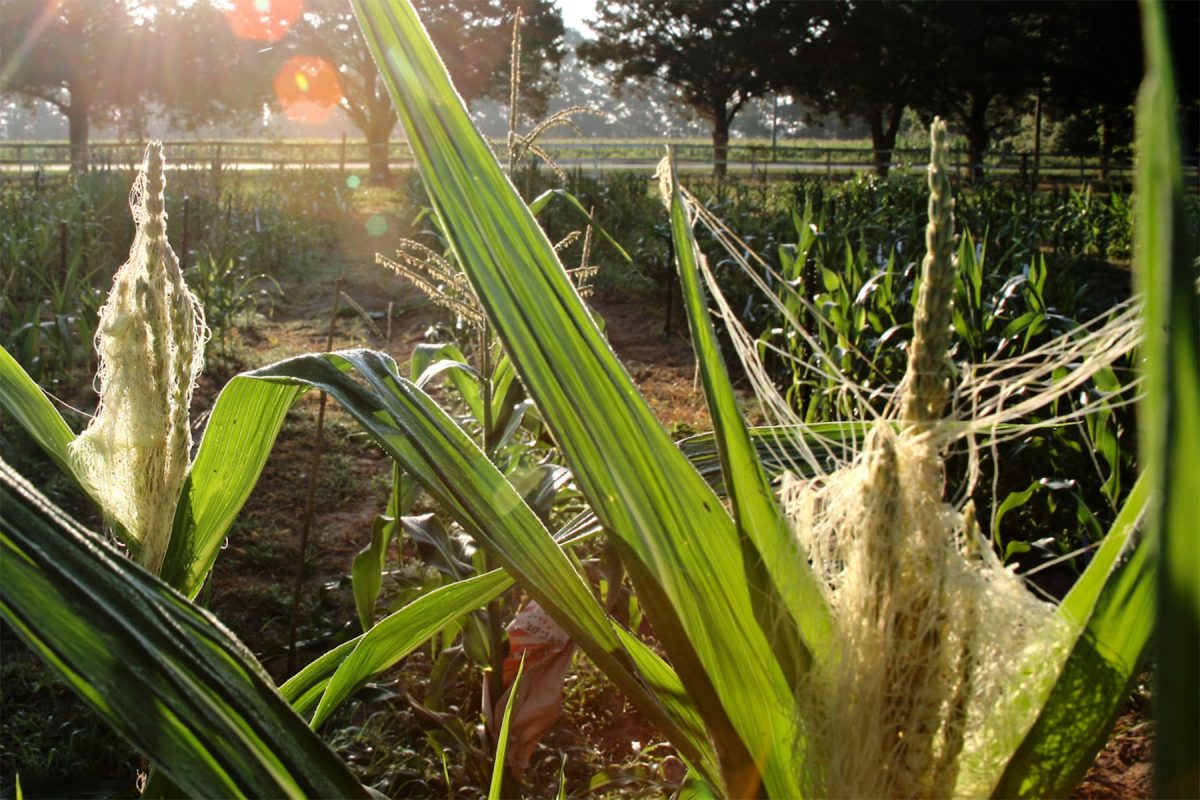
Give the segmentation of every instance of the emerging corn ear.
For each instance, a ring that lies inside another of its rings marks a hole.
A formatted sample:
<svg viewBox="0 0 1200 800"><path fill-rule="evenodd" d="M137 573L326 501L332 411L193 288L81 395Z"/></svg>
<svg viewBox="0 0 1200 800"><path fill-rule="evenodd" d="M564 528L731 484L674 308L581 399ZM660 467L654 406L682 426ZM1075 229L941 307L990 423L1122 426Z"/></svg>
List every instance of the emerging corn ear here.
<svg viewBox="0 0 1200 800"><path fill-rule="evenodd" d="M945 173L945 125L936 119L931 130L930 198L927 245L908 371L897 398L899 420L879 419L856 460L816 482L788 481L784 500L798 538L812 557L833 615L836 641L832 657L820 658L801 696L807 731L804 796L920 798L987 795L996 779L994 752L1007 752L1033 720L1032 714L997 715L996 707L1026 704L1031 712L1040 704L1066 654L1068 631L1049 604L1036 600L978 539L972 508L961 512L943 500L943 412L949 395L951 302L955 264L951 191Z"/></svg>
<svg viewBox="0 0 1200 800"><path fill-rule="evenodd" d="M128 261L116 272L112 289L100 313L96 339L99 362L97 379L100 401L96 416L69 448L77 474L99 501L106 516L119 527L139 563L151 572L158 573L169 544L175 510L188 467L191 444L189 409L195 381L202 366L206 330L201 306L185 284L179 262L167 241L164 202L164 165L161 143L151 141L130 195L130 206L137 230Z"/></svg>

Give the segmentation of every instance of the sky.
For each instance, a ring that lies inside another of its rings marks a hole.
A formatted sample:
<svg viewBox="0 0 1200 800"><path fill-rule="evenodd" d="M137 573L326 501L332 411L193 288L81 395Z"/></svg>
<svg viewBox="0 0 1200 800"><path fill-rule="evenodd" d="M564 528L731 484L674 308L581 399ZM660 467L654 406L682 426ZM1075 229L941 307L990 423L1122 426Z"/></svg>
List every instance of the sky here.
<svg viewBox="0 0 1200 800"><path fill-rule="evenodd" d="M595 15L595 0L558 0L563 16L564 26L568 28L574 28L585 34L590 33L590 29L585 26L584 19Z"/></svg>

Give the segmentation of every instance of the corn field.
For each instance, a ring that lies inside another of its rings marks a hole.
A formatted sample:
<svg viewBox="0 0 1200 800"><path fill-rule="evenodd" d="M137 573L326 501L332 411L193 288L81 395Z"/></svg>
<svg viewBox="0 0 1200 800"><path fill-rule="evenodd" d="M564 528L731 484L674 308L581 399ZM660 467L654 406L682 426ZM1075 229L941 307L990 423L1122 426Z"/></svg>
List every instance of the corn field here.
<svg viewBox="0 0 1200 800"><path fill-rule="evenodd" d="M819 208L796 216L798 240L776 272L691 190L669 152L658 166L659 218L667 237L712 430L678 444L656 418L587 307L593 213L575 202L588 225L582 260L568 265L538 221L547 197L526 202L469 116L408 0L354 1L355 12L408 139L443 250L406 245L389 265L428 284L477 341L470 358L449 344L423 350L410 378L387 353L364 349L304 354L236 375L225 384L194 443L189 412L207 338L205 315L167 238L162 145L148 146L133 189L134 244L95 320L100 409L85 430L76 434L14 354L0 348L0 406L101 511L108 536L84 528L5 462L0 463L0 609L7 625L149 763L142 797L373 797L321 735L322 726L365 685L432 640L489 641L496 611L518 594L532 603L657 732L686 767L677 797L1041 797L1069 795L1097 755L1143 668L1153 666L1157 714L1156 789L1164 797L1197 790L1200 563L1194 516L1200 481L1200 292L1175 130L1173 86L1159 4L1143 2L1148 59L1139 105L1133 247L1137 296L1106 315L1058 330L1004 320L986 341L963 335L982 328L984 255L957 219L946 125L933 121L919 265L906 292L872 283L851 257L804 277L822 250L815 240ZM387 510L351 569L360 633L316 657L277 687L249 649L201 604L202 591L245 503L265 472L288 411L310 392L334 401L393 463ZM1113 512L1073 585L1058 603L1039 596L1006 564L998 520L983 517L970 490L1004 468L1004 444L1086 426L1094 442L1116 437L1106 426L1130 405L1137 410L1138 452L1122 487L1117 445L1105 456ZM486 646L492 798L514 791L534 744L514 733L544 679L527 657L510 677L494 640ZM389 542L403 535L439 551L442 583L393 610L378 600ZM892 308L912 305L904 349L863 361ZM648 628L617 615L611 594L626 581ZM407 517L417 488L439 509L437 519ZM753 295L771 334L748 330L742 308ZM1019 292L1042 303L1036 260ZM583 562L599 551L614 569L601 580ZM460 401L452 406L435 387L445 379ZM1125 362L1138 365L1128 382L1113 377Z"/></svg>

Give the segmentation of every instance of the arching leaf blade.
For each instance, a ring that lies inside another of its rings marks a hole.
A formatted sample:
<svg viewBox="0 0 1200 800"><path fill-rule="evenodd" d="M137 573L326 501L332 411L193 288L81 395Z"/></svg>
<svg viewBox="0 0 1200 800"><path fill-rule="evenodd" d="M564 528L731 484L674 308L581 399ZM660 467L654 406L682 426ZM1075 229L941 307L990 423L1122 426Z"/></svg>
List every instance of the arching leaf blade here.
<svg viewBox="0 0 1200 800"><path fill-rule="evenodd" d="M97 535L78 526L0 461L0 612L19 634L92 707L163 770L173 783L193 796L366 797L366 792L344 765L280 697L248 650L213 618L114 550Z"/></svg>

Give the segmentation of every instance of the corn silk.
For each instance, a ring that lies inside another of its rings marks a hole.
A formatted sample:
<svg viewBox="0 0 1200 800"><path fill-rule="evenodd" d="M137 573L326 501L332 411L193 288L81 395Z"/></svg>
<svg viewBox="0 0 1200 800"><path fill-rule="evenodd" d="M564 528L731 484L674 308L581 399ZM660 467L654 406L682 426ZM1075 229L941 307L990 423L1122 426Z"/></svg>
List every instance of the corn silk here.
<svg viewBox="0 0 1200 800"><path fill-rule="evenodd" d="M150 142L128 201L137 230L128 260L117 270L111 291L100 312L96 341L99 363L96 379L100 400L98 410L84 432L70 446L76 471L140 565L157 574L169 545L174 514L188 468L191 446L189 409L195 383L203 362L203 347L207 336L202 307L185 283L179 260L167 240L164 201L164 163L161 142Z"/></svg>

